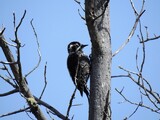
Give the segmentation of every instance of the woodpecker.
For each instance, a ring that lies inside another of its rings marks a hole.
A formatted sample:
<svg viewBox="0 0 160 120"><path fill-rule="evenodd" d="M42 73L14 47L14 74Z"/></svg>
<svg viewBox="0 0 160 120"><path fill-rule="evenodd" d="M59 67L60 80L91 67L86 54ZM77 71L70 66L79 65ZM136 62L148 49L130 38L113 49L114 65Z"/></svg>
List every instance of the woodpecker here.
<svg viewBox="0 0 160 120"><path fill-rule="evenodd" d="M90 61L87 55L84 54L82 49L87 46L89 45L84 45L76 41L72 41L74 42L69 43L68 48L68 55L69 53L67 60L67 65L69 73L73 82L76 87L80 92L81 96L83 96L83 92L85 93L88 99L89 102L90 96L89 90L87 86L87 82L89 78L90 74Z"/></svg>

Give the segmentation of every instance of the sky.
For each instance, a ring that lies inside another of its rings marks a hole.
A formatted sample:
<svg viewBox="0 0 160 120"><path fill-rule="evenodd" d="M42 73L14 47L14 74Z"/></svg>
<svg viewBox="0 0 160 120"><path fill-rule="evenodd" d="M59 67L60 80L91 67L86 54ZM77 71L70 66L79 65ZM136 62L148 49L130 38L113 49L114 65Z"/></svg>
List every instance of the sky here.
<svg viewBox="0 0 160 120"><path fill-rule="evenodd" d="M40 45L41 56L42 60L38 68L31 74L27 78L29 87L32 93L38 97L40 95L44 85L44 66L47 61L47 87L42 98L45 101L65 115L66 113L70 98L74 90L74 86L72 82L66 67L67 51L67 45L72 41L78 41L84 44L90 45L84 49L85 53L89 55L91 51L91 45L86 24L84 20L82 20L78 13L78 8L83 17L84 14L79 5L72 0L59 1L51 0L40 1L36 0L32 1L16 0L12 1L8 0L2 0L0 10L0 28L5 27L6 29L4 33L6 39L11 43L10 39L14 39L13 12L16 14L16 22L17 25L25 10L27 11L25 18L18 32L18 36L21 42L24 46L21 50L21 60L23 68L22 69L23 75L26 75L38 62L39 57L38 55L36 41L30 22L33 18L33 23L37 33ZM112 52L114 53L127 38L131 30L135 20L135 16L130 4L129 0L120 1L112 0L110 2L110 22L111 32ZM138 102L140 101L140 97L138 88L130 79L124 78L111 79L111 97L112 119L115 120L122 120L132 114L136 107L127 103L115 90L115 88L121 90L124 86L124 93L126 97L133 101ZM139 56L138 63L140 64L142 56L141 48L137 36L139 33L138 29L137 29L129 44L117 55L112 59L112 75L126 74L117 67L121 66L137 73L135 56L137 48L139 48ZM159 87L157 83L159 83L158 69L160 66L159 62L160 54L158 54L160 41L159 40L146 43L146 61L143 74L148 81L153 85L154 90L160 93ZM160 18L159 14L160 8L160 1L158 0L150 1L152 0L146 0L145 7L146 12L143 15L141 19L143 30L145 32L144 26L148 26L149 36L152 37L160 34ZM2 114L23 108L27 105L24 99L21 98L20 94L15 94L9 96L0 98L0 114ZM71 107L70 117L74 116L74 120L88 120L88 104L86 96L81 97L78 91L73 104L81 104L78 106ZM160 115L154 113L143 108L139 108L137 112L129 120L139 120L143 119L148 120L152 119L156 120L160 119ZM1 118L1 120L29 120L29 117L24 113L20 113L12 116ZM10 90L12 90L12 88L0 79L0 93ZM139 11L142 3L143 2L134 0L136 9ZM5 59L1 49L0 50L0 61L5 61ZM47 118L49 118L44 107L41 107ZM56 116L52 115L55 120L60 120ZM11 48L14 54L16 53L14 48L12 46ZM7 74L0 70L0 74L5 75ZM147 100L144 99L145 104L149 104ZM84 3L85 2L81 1L83 7Z"/></svg>

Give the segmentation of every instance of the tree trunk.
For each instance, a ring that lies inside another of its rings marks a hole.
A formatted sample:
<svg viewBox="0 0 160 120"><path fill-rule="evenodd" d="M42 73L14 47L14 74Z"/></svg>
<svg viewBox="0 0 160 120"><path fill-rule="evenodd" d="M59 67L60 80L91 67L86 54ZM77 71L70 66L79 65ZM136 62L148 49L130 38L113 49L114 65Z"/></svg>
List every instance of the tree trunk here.
<svg viewBox="0 0 160 120"><path fill-rule="evenodd" d="M111 51L110 30L109 9L109 0L86 0L85 3L85 13L86 21L90 37L91 38L92 48L91 63L92 63L91 67L90 88L90 99L89 116L89 120L109 120L111 119L110 100L110 90L111 70L111 65L112 55Z"/></svg>

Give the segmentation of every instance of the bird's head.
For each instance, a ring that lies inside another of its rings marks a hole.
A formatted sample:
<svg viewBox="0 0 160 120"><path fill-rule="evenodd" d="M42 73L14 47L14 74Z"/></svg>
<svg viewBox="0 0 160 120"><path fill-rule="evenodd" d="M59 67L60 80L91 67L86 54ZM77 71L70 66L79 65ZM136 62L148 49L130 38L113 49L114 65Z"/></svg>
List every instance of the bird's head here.
<svg viewBox="0 0 160 120"><path fill-rule="evenodd" d="M78 51L82 51L83 48L89 45L84 45L76 41L72 41L74 42L69 43L68 48L68 52L69 54L74 53Z"/></svg>

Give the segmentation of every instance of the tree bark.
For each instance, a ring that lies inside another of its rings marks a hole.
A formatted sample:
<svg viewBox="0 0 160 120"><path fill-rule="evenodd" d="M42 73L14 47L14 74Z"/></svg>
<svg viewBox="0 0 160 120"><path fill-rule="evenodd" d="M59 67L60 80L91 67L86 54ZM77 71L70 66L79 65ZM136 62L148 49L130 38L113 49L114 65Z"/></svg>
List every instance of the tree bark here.
<svg viewBox="0 0 160 120"><path fill-rule="evenodd" d="M110 90L111 70L111 64L112 56L111 49L110 30L109 9L109 0L86 0L85 3L85 13L86 21L92 45L91 63L91 67L90 88L90 97L89 116L89 120L109 120L111 119L110 100Z"/></svg>

